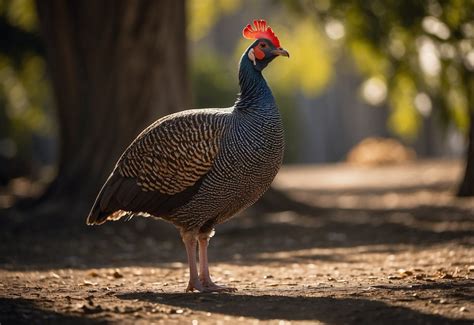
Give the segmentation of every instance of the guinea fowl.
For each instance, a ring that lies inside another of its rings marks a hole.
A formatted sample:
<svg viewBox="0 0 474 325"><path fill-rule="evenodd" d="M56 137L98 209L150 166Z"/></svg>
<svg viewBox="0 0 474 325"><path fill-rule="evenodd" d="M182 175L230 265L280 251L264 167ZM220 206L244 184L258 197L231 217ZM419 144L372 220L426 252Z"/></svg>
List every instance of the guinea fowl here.
<svg viewBox="0 0 474 325"><path fill-rule="evenodd" d="M262 70L277 56L289 56L288 52L281 47L278 39L264 20L256 20L253 27L248 24L243 31L243 37L255 40L245 51L240 61L239 80L241 91L234 105L229 108L187 110L160 118L144 130L124 152L98 195L87 219L87 224L94 225L136 214L160 218L172 223L178 228L186 248L190 274L189 284L186 291L214 292L221 291L233 291L237 289L215 285L209 274L207 251L209 239L214 234L214 226L227 220L241 210L255 203L269 187L282 163L284 144L282 121L271 91L262 75ZM196 250L199 245L199 274L197 266Z"/></svg>

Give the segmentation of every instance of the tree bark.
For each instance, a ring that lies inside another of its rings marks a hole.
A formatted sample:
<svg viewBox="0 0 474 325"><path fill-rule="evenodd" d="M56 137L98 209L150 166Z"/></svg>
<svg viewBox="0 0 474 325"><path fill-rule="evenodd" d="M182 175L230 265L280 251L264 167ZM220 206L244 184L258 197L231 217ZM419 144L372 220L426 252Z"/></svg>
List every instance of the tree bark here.
<svg viewBox="0 0 474 325"><path fill-rule="evenodd" d="M469 137L468 141L469 141L468 147L466 155L466 165L463 179L459 188L458 192L458 196L465 197L474 196L474 124L473 126L474 118L474 114L471 113L470 118L471 122L470 123Z"/></svg>
<svg viewBox="0 0 474 325"><path fill-rule="evenodd" d="M185 0L148 1L144 0L86 0L76 1L54 0L37 0L37 5L55 96L59 129L59 160L57 177L45 195L46 202L66 201L69 209L74 208L74 214L82 218L92 204L97 193L122 152L143 128L159 117L186 108L189 100L186 73Z"/></svg>
<svg viewBox="0 0 474 325"><path fill-rule="evenodd" d="M466 154L466 164L464 176L458 191L458 196L467 197L474 196L474 77L472 76L472 72L465 70L464 73L464 79L466 87L466 94L469 112L470 112L470 125L468 139L468 148Z"/></svg>

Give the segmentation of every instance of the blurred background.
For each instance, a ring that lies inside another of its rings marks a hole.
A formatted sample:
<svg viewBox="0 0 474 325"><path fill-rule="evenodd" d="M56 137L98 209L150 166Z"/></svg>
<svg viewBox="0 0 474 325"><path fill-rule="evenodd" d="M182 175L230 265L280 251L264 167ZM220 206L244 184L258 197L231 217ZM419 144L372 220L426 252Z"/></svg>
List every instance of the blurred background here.
<svg viewBox="0 0 474 325"><path fill-rule="evenodd" d="M335 324L473 324L474 220L474 103L474 0L223 0L0 0L0 323L50 324L157 323L247 323L284 324L285 320ZM178 233L171 224L136 217L128 222L110 222L100 227L86 227L85 217L119 156L141 130L160 117L187 108L232 106L238 93L238 61L250 41L242 38L242 29L255 19L266 19L291 57L275 59L264 72L284 119L286 150L284 164L268 192L257 203L217 229L208 253L214 280L238 287L240 293L198 296L182 293L186 285L186 254Z"/></svg>
<svg viewBox="0 0 474 325"><path fill-rule="evenodd" d="M194 107L227 107L232 105L238 92L237 67L239 57L249 42L241 37L242 27L256 18L266 19L291 55L291 60L277 60L265 72L283 115L287 140L285 164L321 164L347 162L365 166L383 165L425 159L451 159L463 161L474 153L468 154L470 116L473 104L474 36L474 4L470 1L354 1L332 0L309 1L189 0L170 3L135 5L129 2L66 4L60 1L0 0L0 197L0 208L10 208L21 199L35 198L62 206L74 202L80 212L86 211L120 153L142 128L158 117L177 110ZM459 179L459 194L474 195L472 171Z"/></svg>

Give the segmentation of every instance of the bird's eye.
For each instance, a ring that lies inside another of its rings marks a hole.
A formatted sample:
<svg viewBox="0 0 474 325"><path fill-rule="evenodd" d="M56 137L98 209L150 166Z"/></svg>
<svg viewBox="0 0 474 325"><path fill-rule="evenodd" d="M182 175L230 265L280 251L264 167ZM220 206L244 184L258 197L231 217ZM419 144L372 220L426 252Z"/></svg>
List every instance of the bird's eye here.
<svg viewBox="0 0 474 325"><path fill-rule="evenodd" d="M259 44L260 48L266 48L266 44L265 43L261 43Z"/></svg>

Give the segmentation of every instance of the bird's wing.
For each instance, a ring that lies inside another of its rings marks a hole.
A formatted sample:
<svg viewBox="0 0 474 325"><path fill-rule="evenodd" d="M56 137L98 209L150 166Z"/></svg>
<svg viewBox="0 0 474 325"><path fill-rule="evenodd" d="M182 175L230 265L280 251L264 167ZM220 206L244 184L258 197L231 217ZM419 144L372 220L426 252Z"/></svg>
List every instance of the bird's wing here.
<svg viewBox="0 0 474 325"><path fill-rule="evenodd" d="M117 163L114 171L102 189L88 218L88 223L103 223L109 215L118 210L137 212L146 212L156 215L165 214L185 203L196 193L205 176L210 170L219 151L222 135L225 130L225 115L217 112L205 112L199 110L175 114L162 118L151 125L140 134L125 151Z"/></svg>
<svg viewBox="0 0 474 325"><path fill-rule="evenodd" d="M143 191L156 191L168 195L174 195L193 185L209 171L219 150L221 137L224 130L223 124L219 123L218 115L212 114L202 114L198 111L193 114L187 114L175 115L159 120L139 135L122 156L117 164L116 169L121 176L134 178Z"/></svg>

